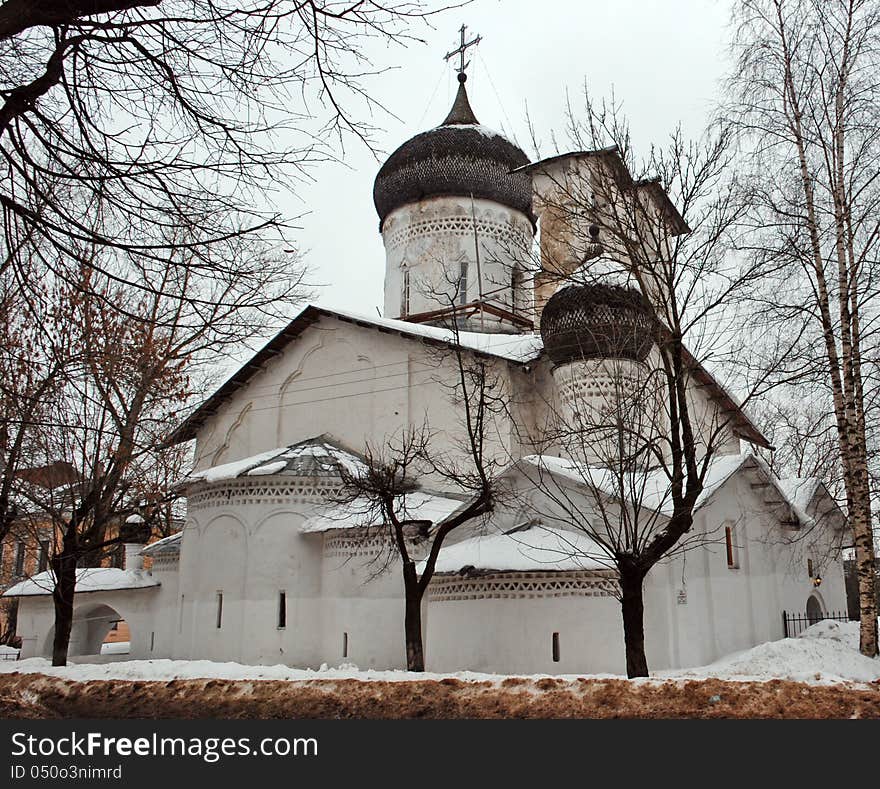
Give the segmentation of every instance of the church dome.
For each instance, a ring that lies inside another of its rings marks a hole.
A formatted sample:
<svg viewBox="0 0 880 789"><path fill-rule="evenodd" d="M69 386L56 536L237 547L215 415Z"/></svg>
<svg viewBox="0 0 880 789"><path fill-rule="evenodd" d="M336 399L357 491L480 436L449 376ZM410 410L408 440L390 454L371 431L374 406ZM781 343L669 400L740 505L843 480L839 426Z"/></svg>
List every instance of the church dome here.
<svg viewBox="0 0 880 789"><path fill-rule="evenodd" d="M644 361L653 345L652 317L639 291L633 288L611 285L593 284L589 285L570 285L559 290L548 300L541 314L540 329L546 353L557 366L584 359L613 358Z"/></svg>
<svg viewBox="0 0 880 789"><path fill-rule="evenodd" d="M374 202L381 224L391 212L402 205L441 195L481 198L494 201L522 212L533 222L531 177L526 172L510 172L529 163L529 159L521 149L498 133L479 124L470 106L461 73L457 96L449 114L440 126L417 135L401 145L381 167L374 184Z"/></svg>
<svg viewBox="0 0 880 789"><path fill-rule="evenodd" d="M150 526L146 523L143 517L136 513L129 516L119 528L119 538L121 542L127 543L148 544L151 534Z"/></svg>

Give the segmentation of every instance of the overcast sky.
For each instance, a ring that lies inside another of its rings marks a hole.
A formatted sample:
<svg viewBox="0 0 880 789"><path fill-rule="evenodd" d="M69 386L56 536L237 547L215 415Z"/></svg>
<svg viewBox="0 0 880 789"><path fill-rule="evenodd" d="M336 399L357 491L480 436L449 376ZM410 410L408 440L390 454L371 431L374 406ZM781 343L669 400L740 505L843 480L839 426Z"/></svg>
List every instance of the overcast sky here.
<svg viewBox="0 0 880 789"><path fill-rule="evenodd" d="M596 97L608 96L613 88L629 118L637 148L661 141L678 122L691 134L699 134L718 95L719 81L726 69L728 0L475 0L470 5L433 17L434 29L420 28L415 31L427 43L388 48L380 44L367 53L376 66L397 67L367 83L373 95L397 117L377 118L383 130L375 137L386 156L412 135L439 124L450 109L456 86L454 69L442 57L458 43L458 29L463 22L484 40L471 54L468 85L471 104L480 122L505 133L533 157L525 120L528 107L545 155L553 152L549 132L564 128L565 89L577 93L585 80ZM290 217L307 211L294 238L303 254L320 303L374 315L383 302L384 253L372 199L372 184L381 163L364 146L348 145L344 164L323 165L313 170L314 182L295 186L296 195L282 201L282 207Z"/></svg>

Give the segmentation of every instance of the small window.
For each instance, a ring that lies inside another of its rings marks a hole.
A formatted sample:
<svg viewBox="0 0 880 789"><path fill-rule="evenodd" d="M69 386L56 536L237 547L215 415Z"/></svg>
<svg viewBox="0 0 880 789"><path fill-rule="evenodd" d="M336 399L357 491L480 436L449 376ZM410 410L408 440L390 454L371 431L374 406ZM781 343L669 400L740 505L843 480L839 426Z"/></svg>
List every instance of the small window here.
<svg viewBox="0 0 880 789"><path fill-rule="evenodd" d="M216 628L222 628L223 601L223 595L222 591L218 591L216 597L217 606L216 609Z"/></svg>
<svg viewBox="0 0 880 789"><path fill-rule="evenodd" d="M729 569L735 569L738 567L737 554L737 550L735 542L735 537L734 528L728 525L725 529L725 538L727 565Z"/></svg>
<svg viewBox="0 0 880 789"><path fill-rule="evenodd" d="M520 285L520 272L518 267L514 266L512 269L511 280L511 300L510 309L511 313L515 315L518 314L518 308Z"/></svg>
<svg viewBox="0 0 880 789"><path fill-rule="evenodd" d="M15 575L19 576L24 574L25 554L25 543L22 541L18 541L16 547L15 570Z"/></svg>
<svg viewBox="0 0 880 789"><path fill-rule="evenodd" d="M403 318L410 314L411 304L411 296L410 273L409 269L405 265L402 269L401 314Z"/></svg>
<svg viewBox="0 0 880 789"><path fill-rule="evenodd" d="M181 594L180 599L179 620L178 627L178 632L182 634L183 627L184 615L184 611L185 595Z"/></svg>
<svg viewBox="0 0 880 789"><path fill-rule="evenodd" d="M343 632L342 649L342 657L347 659L348 655L349 641L347 632Z"/></svg>
<svg viewBox="0 0 880 789"><path fill-rule="evenodd" d="M42 540L40 543L40 548L39 559L38 572L42 572L46 571L48 567L49 551L49 546L50 544L48 540Z"/></svg>
<svg viewBox="0 0 880 789"><path fill-rule="evenodd" d="M807 558L807 564L808 574L811 579L814 577L814 567L812 558Z"/></svg>
<svg viewBox="0 0 880 789"><path fill-rule="evenodd" d="M464 305L468 303L467 293L468 265L467 259L463 259L460 263L459 279L458 284L458 290L459 304Z"/></svg>
<svg viewBox="0 0 880 789"><path fill-rule="evenodd" d="M282 629L286 627L286 591L279 591L278 612L278 628Z"/></svg>
<svg viewBox="0 0 880 789"><path fill-rule="evenodd" d="M559 632L553 632L552 637L552 658L553 662L560 662L560 647Z"/></svg>
<svg viewBox="0 0 880 789"><path fill-rule="evenodd" d="M150 652L154 651L155 632L153 631L151 632L150 647Z"/></svg>

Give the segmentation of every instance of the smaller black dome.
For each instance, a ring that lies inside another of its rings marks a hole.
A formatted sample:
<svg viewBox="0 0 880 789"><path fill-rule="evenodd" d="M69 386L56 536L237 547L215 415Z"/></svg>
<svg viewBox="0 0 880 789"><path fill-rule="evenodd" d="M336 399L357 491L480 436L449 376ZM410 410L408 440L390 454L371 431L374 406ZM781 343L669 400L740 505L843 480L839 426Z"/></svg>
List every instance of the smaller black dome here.
<svg viewBox="0 0 880 789"><path fill-rule="evenodd" d="M151 534L150 525L146 523L142 517L135 515L128 518L119 528L119 538L122 543L129 543L148 544Z"/></svg>
<svg viewBox="0 0 880 789"><path fill-rule="evenodd" d="M613 358L644 361L654 342L652 316L639 291L632 288L608 285L571 285L557 291L547 302L541 314L540 329L546 353L557 366L584 359Z"/></svg>

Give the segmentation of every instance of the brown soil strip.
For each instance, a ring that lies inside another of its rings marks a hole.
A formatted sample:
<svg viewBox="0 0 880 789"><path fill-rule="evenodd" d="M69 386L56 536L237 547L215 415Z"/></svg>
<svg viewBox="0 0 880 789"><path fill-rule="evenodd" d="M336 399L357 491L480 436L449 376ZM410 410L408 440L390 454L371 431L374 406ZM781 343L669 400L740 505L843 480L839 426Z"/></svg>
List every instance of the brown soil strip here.
<svg viewBox="0 0 880 789"><path fill-rule="evenodd" d="M461 681L453 678L436 681L389 682L346 680L320 680L304 682L207 680L75 682L43 675L14 673L0 676L0 718L432 718L445 719L468 718L880 718L880 681L869 687L843 686L815 686L780 680L761 683L712 680L639 684L620 680L579 679L574 680L511 678L499 684Z"/></svg>

